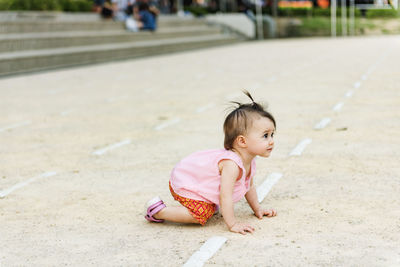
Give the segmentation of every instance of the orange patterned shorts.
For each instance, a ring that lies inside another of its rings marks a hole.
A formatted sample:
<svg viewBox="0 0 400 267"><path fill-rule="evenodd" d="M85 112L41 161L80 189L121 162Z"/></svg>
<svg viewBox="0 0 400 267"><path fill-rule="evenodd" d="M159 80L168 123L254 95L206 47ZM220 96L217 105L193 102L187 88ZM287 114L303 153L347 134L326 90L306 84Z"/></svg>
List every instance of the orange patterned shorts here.
<svg viewBox="0 0 400 267"><path fill-rule="evenodd" d="M169 184L170 191L175 200L180 202L183 206L187 208L192 216L202 225L204 225L207 221L209 219L213 216L216 208L216 204L211 204L203 201L195 200L183 197L176 194L173 190L171 186L171 184Z"/></svg>

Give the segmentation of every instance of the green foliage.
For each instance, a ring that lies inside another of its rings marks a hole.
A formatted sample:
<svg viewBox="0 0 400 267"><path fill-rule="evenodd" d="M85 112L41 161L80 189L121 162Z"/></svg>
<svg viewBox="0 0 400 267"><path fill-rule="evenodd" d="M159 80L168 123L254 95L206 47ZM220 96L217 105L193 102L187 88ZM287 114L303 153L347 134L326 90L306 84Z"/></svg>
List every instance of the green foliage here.
<svg viewBox="0 0 400 267"><path fill-rule="evenodd" d="M325 9L319 8L279 8L278 10L278 14L279 16L300 17L307 17L311 16L318 17L330 17L331 15L331 11L329 8ZM361 14L360 10L356 9L355 8L354 13L355 17L359 17L362 15ZM337 8L336 12L337 16L341 16L341 8ZM349 16L350 12L350 8L347 8L347 16Z"/></svg>
<svg viewBox="0 0 400 267"><path fill-rule="evenodd" d="M379 27L374 23L370 21L366 20L364 20L362 24L364 28L368 29L373 30Z"/></svg>
<svg viewBox="0 0 400 267"><path fill-rule="evenodd" d="M325 18L321 18L316 17L318 18L307 18L302 20L302 27L303 27L311 31L318 31L322 29L324 30L327 29L330 31L330 28L331 22Z"/></svg>
<svg viewBox="0 0 400 267"><path fill-rule="evenodd" d="M321 17L312 17L310 18L302 18L301 21L302 21L301 25L291 25L288 29L288 37L296 37L319 36L329 36L330 34L330 20L329 18Z"/></svg>
<svg viewBox="0 0 400 267"><path fill-rule="evenodd" d="M331 12L330 8L322 9L324 8L313 8L313 12L312 10L313 16L324 17L326 16L327 17L329 16L330 18Z"/></svg>
<svg viewBox="0 0 400 267"><path fill-rule="evenodd" d="M391 9L371 9L367 11L366 17L369 18L394 18L399 17L399 14L397 10Z"/></svg>
<svg viewBox="0 0 400 267"><path fill-rule="evenodd" d="M307 17L311 16L316 17L329 17L331 16L331 12L330 8L323 9L323 8L316 7L310 8L289 8L285 7L287 8L278 8L278 16L299 17ZM270 7L266 7L264 8L263 9L263 13L266 14L272 15L272 10ZM357 9L354 10L355 17L361 17L361 11ZM341 11L340 7L336 9L337 16L341 16ZM348 7L347 9L347 13L349 16L350 12L350 10Z"/></svg>
<svg viewBox="0 0 400 267"><path fill-rule="evenodd" d="M46 11L57 11L78 12L84 12L91 11L93 5L92 0L0 0L0 10L23 10Z"/></svg>
<svg viewBox="0 0 400 267"><path fill-rule="evenodd" d="M91 11L93 5L92 1L84 0L59 0L60 3L62 7L62 10L68 12L86 12Z"/></svg>
<svg viewBox="0 0 400 267"><path fill-rule="evenodd" d="M28 0L30 1L24 0L0 0L0 8L3 10L35 10L39 11L50 10L60 10L61 8L58 2L58 0Z"/></svg>
<svg viewBox="0 0 400 267"><path fill-rule="evenodd" d="M320 17L329 17L331 16L331 12L330 8L325 9L319 8L313 8L312 12L313 16ZM360 17L361 15L361 11L357 9L355 9L354 14L355 17ZM336 11L337 16L341 16L341 9L339 6ZM347 16L349 16L350 12L350 8L347 8Z"/></svg>
<svg viewBox="0 0 400 267"><path fill-rule="evenodd" d="M206 15L209 13L207 9L207 8L201 6L197 6L194 5L190 6L185 6L184 9L186 11L188 11L194 15L194 16L199 17Z"/></svg>
<svg viewBox="0 0 400 267"><path fill-rule="evenodd" d="M288 37L301 37L324 36L331 36L331 25L330 18L326 17L310 17L308 18L300 18L302 22L301 25L291 25L288 30ZM360 20L358 17L355 21L355 31L357 35L364 32L365 25L360 25ZM341 21L337 19L336 32L339 37L342 33L342 28ZM349 33L349 28L347 32Z"/></svg>
<svg viewBox="0 0 400 267"><path fill-rule="evenodd" d="M312 14L312 9L310 8L289 8L284 7L286 8L278 8L278 16L282 16L299 17L308 16Z"/></svg>
<svg viewBox="0 0 400 267"><path fill-rule="evenodd" d="M11 9L9 8L11 3L8 3L10 2L4 0L0 0L0 10L7 10Z"/></svg>

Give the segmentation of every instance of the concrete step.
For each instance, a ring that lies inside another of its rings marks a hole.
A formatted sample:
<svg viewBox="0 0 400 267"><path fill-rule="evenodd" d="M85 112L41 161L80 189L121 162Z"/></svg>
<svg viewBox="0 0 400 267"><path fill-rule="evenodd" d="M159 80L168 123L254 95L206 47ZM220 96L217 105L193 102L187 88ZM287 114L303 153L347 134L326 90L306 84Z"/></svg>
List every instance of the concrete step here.
<svg viewBox="0 0 400 267"><path fill-rule="evenodd" d="M85 31L120 30L124 29L124 25L122 23L110 21L84 22L58 22L36 21L16 21L10 22L2 22L0 26L0 33L31 33L35 32L70 31Z"/></svg>
<svg viewBox="0 0 400 267"><path fill-rule="evenodd" d="M109 20L101 20L97 21L28 21L2 21L0 24L0 34L17 33L28 33L49 32L72 31L99 31L120 30L124 29L124 24L120 22L116 22ZM182 19L175 17L160 17L158 20L158 28L180 27L205 25L206 21L202 19Z"/></svg>
<svg viewBox="0 0 400 267"><path fill-rule="evenodd" d="M100 44L152 40L181 37L198 36L220 33L221 29L219 27L197 26L185 26L187 27L167 28L162 28L153 33L151 32L143 32L133 33L123 30L101 31L58 32L31 33L15 34L0 34L0 53L5 52L28 50L43 49L63 47L79 46Z"/></svg>
<svg viewBox="0 0 400 267"><path fill-rule="evenodd" d="M80 12L70 12L48 11L0 11L0 23L6 21L66 21L97 21L101 20L100 16L96 13Z"/></svg>
<svg viewBox="0 0 400 267"><path fill-rule="evenodd" d="M161 40L138 41L114 44L108 44L50 49L25 51L5 53L0 53L0 76L45 70L64 67L96 63L117 60L121 60L140 57L194 49L226 44L230 44L242 41L236 36L217 34L191 37L172 38Z"/></svg>

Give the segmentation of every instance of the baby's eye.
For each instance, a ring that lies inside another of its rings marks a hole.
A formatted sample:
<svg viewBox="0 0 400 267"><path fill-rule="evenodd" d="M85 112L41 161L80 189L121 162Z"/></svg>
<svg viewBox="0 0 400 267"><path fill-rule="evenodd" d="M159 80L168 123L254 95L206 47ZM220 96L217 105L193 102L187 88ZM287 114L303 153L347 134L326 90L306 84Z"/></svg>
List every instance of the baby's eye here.
<svg viewBox="0 0 400 267"><path fill-rule="evenodd" d="M265 135L264 133L264 138L268 138L268 133L266 133Z"/></svg>
<svg viewBox="0 0 400 267"><path fill-rule="evenodd" d="M274 133L271 133L271 137L273 138L274 137Z"/></svg>

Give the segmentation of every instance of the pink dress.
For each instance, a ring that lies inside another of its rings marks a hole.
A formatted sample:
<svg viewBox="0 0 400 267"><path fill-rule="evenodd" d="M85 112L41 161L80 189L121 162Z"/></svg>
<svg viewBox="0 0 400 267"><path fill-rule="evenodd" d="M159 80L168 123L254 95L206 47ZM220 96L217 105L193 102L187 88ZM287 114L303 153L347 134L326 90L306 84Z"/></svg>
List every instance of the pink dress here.
<svg viewBox="0 0 400 267"><path fill-rule="evenodd" d="M213 203L219 205L220 185L221 176L219 172L219 168L218 164L221 160L228 159L234 161L242 171L242 176L235 182L233 196L233 201L236 202L243 198L250 188L250 182L254 175L256 169L255 158L251 163L250 175L247 175L240 156L232 151L223 149L219 149L215 150L208 150L196 152L186 157L178 163L172 171L170 182L172 189L180 196L196 200L200 200L209 203Z"/></svg>

